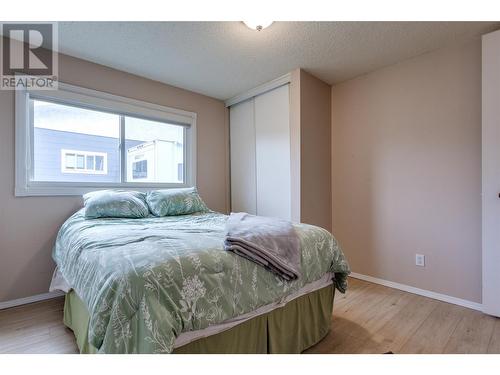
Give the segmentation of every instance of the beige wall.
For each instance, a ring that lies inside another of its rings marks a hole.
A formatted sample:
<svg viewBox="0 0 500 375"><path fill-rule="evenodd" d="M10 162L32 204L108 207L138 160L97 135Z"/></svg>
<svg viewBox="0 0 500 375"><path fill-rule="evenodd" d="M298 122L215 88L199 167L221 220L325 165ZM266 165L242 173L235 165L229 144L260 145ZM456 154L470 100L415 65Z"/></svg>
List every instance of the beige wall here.
<svg viewBox="0 0 500 375"><path fill-rule="evenodd" d="M77 197L34 197L14 198L14 92L0 91L0 285L0 301L4 301L47 292L54 264L51 258L51 251L58 228L69 216L81 206L81 199ZM190 111L197 112L197 184L201 195L211 209L226 212L228 208L228 117L223 102L201 95L81 60L61 55L59 62L60 81L131 98Z"/></svg>
<svg viewBox="0 0 500 375"><path fill-rule="evenodd" d="M290 95L291 178L292 214L292 220L320 226L331 231L331 201L332 197L331 184L331 86L301 69L296 69L291 72Z"/></svg>
<svg viewBox="0 0 500 375"><path fill-rule="evenodd" d="M426 54L332 87L332 140L333 232L340 242L355 272L421 288L476 302L481 300L481 45L479 39L461 45ZM426 254L426 268L415 266L415 253Z"/></svg>
<svg viewBox="0 0 500 375"><path fill-rule="evenodd" d="M331 231L331 201L332 197L331 180L331 86L301 69L300 74L300 144L301 150L300 183L301 197L300 204L301 222L317 225Z"/></svg>

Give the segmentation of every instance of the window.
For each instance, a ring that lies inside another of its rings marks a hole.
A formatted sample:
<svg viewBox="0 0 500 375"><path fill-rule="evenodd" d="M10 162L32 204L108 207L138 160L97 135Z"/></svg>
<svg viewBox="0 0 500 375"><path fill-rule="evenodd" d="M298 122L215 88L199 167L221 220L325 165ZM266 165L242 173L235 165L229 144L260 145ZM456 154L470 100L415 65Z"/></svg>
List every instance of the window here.
<svg viewBox="0 0 500 375"><path fill-rule="evenodd" d="M107 153L80 151L61 149L61 173L94 174L103 175L107 175Z"/></svg>
<svg viewBox="0 0 500 375"><path fill-rule="evenodd" d="M19 90L16 94L16 195L74 195L101 188L129 188L136 189L195 186L195 138L196 114L68 85L60 83L57 91L41 91Z"/></svg>
<svg viewBox="0 0 500 375"><path fill-rule="evenodd" d="M31 97L27 100L32 108L30 121L33 125L33 157L34 165L32 181L52 182L107 183L121 183L120 150L120 115L51 101Z"/></svg>
<svg viewBox="0 0 500 375"><path fill-rule="evenodd" d="M147 160L143 160L139 161L133 162L133 169L132 171L133 175L133 179L143 179L148 177L147 164Z"/></svg>
<svg viewBox="0 0 500 375"><path fill-rule="evenodd" d="M87 155L86 159L87 161L87 169L93 171L102 171L103 169L103 165L99 164L99 167L96 167L95 161L96 155ZM100 156L98 156L100 161L101 160L103 160L105 156L107 159L107 154L104 155Z"/></svg>

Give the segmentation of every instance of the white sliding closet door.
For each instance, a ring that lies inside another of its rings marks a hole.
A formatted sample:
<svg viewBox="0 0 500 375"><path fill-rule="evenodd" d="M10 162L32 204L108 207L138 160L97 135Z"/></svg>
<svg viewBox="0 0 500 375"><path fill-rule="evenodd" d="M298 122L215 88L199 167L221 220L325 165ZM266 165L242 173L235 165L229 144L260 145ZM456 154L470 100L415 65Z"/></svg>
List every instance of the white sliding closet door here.
<svg viewBox="0 0 500 375"><path fill-rule="evenodd" d="M290 154L289 94L289 85L284 85L254 98L255 104L254 114L255 118L256 189L257 195L257 215L278 217L289 220L291 219L291 201Z"/></svg>
<svg viewBox="0 0 500 375"><path fill-rule="evenodd" d="M252 99L236 104L230 107L230 150L231 172L231 210L234 212L247 212L253 214L257 214L256 192L256 167L255 144L254 105L254 100Z"/></svg>

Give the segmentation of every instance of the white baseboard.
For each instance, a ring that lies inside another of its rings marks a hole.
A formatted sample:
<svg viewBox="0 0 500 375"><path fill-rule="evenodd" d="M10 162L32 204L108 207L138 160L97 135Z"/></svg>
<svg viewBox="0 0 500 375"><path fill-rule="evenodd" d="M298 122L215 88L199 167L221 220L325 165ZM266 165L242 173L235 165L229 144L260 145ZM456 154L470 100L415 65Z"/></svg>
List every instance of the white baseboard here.
<svg viewBox="0 0 500 375"><path fill-rule="evenodd" d="M431 291L421 289L407 285L394 282L370 276L352 272L350 276L354 278L374 283L396 289L434 299L472 309L482 311L482 304ZM61 291L55 291L53 292L45 293L8 301L0 302L0 310L22 305L63 296L65 293Z"/></svg>
<svg viewBox="0 0 500 375"><path fill-rule="evenodd" d="M449 303L457 305L476 310L482 311L482 304L462 299L431 291L421 289L407 285L381 279L353 272L349 275L354 278L378 284L392 288L415 294Z"/></svg>
<svg viewBox="0 0 500 375"><path fill-rule="evenodd" d="M22 305L49 299L55 298L64 295L65 293L61 291L52 291L54 292L45 293L27 297L22 298L8 301L0 302L0 310L9 308Z"/></svg>

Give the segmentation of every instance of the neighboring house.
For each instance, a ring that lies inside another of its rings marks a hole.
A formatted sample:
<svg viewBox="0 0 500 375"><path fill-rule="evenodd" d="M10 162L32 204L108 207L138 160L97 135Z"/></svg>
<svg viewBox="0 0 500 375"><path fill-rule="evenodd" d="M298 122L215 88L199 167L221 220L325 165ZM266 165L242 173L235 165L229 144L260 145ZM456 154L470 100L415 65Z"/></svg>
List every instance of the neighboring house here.
<svg viewBox="0 0 500 375"><path fill-rule="evenodd" d="M120 163L119 140L113 137L78 133L34 127L35 179L39 181L56 181L79 182L83 181L104 182L120 182ZM148 182L154 181L165 182L183 182L183 149L182 144L173 140L157 140L146 142L135 140L126 140L127 156L127 181Z"/></svg>

